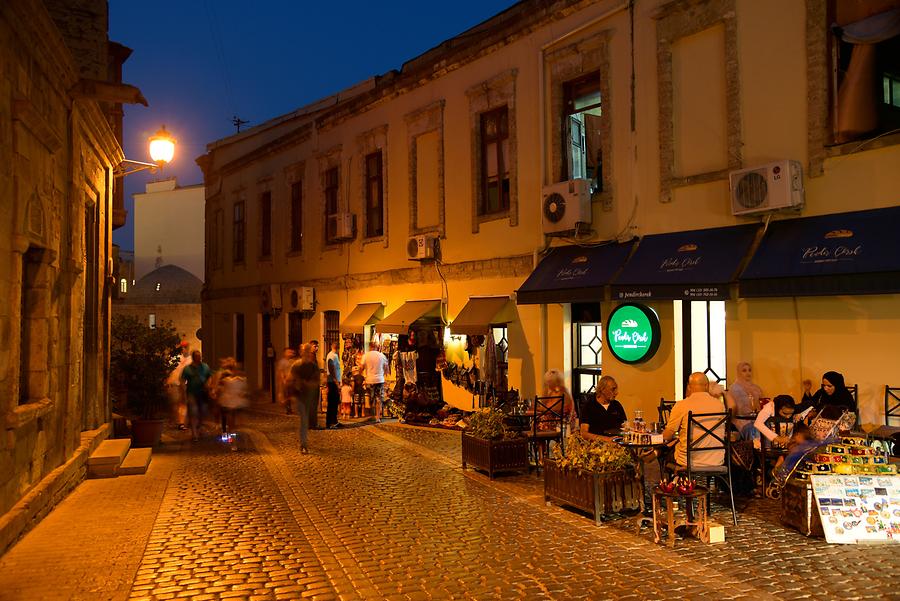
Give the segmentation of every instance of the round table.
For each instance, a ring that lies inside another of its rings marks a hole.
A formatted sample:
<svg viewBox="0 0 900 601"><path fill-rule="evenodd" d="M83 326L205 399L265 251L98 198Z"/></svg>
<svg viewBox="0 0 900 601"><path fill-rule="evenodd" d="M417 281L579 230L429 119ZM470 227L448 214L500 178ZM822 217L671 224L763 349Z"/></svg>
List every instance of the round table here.
<svg viewBox="0 0 900 601"><path fill-rule="evenodd" d="M639 533L640 529L645 522L650 522L651 518L645 515L647 507L645 498L648 494L644 471L644 463L641 456L644 451L651 450L656 451L660 469L660 478L663 475L665 462L664 451L668 446L665 442L644 444L636 443L626 443L623 439L615 442L628 451L635 465L636 474L640 480L642 491L640 502L640 513L635 520L636 532Z"/></svg>

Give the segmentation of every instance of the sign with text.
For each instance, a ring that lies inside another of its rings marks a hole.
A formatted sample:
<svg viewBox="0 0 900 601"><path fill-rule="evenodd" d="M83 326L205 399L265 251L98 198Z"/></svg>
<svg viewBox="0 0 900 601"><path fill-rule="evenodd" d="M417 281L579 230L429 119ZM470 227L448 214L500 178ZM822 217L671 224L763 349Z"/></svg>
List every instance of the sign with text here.
<svg viewBox="0 0 900 601"><path fill-rule="evenodd" d="M814 475L810 477L827 543L844 543L900 541L900 476L884 474L869 475Z"/></svg>
<svg viewBox="0 0 900 601"><path fill-rule="evenodd" d="M632 303L626 303L615 308L608 318L606 330L606 340L608 348L619 361L630 364L641 363L650 359L656 354L660 343L660 326L658 317L654 310L644 305Z"/></svg>

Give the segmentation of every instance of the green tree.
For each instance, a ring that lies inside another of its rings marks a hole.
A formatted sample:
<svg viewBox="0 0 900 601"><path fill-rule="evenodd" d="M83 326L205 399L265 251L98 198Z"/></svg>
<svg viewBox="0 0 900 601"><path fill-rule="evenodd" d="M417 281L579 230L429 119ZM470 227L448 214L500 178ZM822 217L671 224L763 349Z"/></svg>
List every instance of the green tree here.
<svg viewBox="0 0 900 601"><path fill-rule="evenodd" d="M110 372L111 388L118 402L126 398L130 414L134 417L153 419L163 416L168 402L165 391L165 382L169 374L179 362L178 349L181 339L171 322L160 323L153 329L135 317L118 315L113 317L111 327L110 360Z"/></svg>

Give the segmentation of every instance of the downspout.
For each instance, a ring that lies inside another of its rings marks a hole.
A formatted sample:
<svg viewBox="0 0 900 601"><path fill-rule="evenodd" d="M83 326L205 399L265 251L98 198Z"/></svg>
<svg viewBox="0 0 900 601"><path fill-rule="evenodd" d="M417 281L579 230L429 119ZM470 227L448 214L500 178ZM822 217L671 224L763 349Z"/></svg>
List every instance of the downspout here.
<svg viewBox="0 0 900 601"><path fill-rule="evenodd" d="M546 175L546 137L545 124L546 120L545 75L545 53L547 49L570 37L575 35L603 20L630 7L634 0L628 0L587 21L579 26L549 41L541 46L538 58L539 132L540 168L541 186L545 185ZM541 376L548 371L548 349L547 330L548 312L546 303L541 303L541 308L539 324L539 333L541 357ZM541 230L541 242L533 252L533 270L537 267L540 256L547 252L550 247L550 240ZM539 224L543 221L542 206L539 202L538 208L539 214Z"/></svg>

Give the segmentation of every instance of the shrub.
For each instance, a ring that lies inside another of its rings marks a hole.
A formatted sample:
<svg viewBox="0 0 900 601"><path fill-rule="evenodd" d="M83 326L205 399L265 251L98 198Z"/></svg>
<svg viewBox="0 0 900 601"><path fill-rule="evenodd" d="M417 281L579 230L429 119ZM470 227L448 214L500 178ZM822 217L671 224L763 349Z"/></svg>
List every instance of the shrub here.
<svg viewBox="0 0 900 601"><path fill-rule="evenodd" d="M466 419L467 424L466 433L474 437L491 440L506 438L514 438L519 435L508 428L505 422L505 414L500 410L493 408L489 408L484 410L476 412Z"/></svg>
<svg viewBox="0 0 900 601"><path fill-rule="evenodd" d="M117 315L112 318L110 348L110 382L112 391L119 399L126 398L129 412L134 418L153 419L164 415L168 401L165 390L166 379L179 360L178 349L181 338L169 322L158 324L156 328L150 328L143 322L132 316Z"/></svg>
<svg viewBox="0 0 900 601"><path fill-rule="evenodd" d="M562 469L576 469L594 472L607 472L618 471L632 464L631 456L624 448L614 443L601 440L589 441L585 439L576 432L566 438L565 449L565 456L561 453L559 445L554 447L552 455L558 466Z"/></svg>

